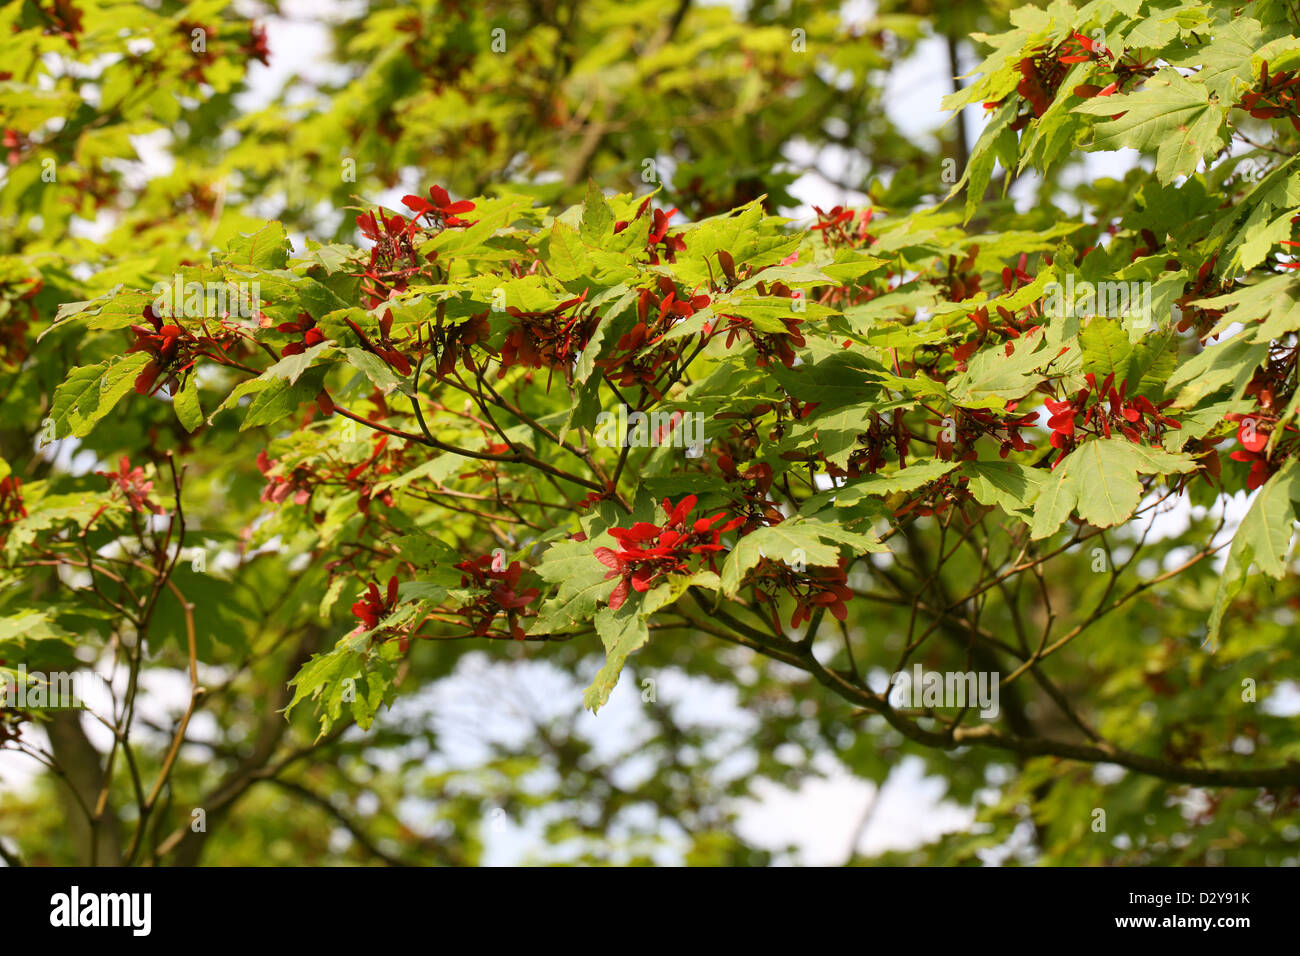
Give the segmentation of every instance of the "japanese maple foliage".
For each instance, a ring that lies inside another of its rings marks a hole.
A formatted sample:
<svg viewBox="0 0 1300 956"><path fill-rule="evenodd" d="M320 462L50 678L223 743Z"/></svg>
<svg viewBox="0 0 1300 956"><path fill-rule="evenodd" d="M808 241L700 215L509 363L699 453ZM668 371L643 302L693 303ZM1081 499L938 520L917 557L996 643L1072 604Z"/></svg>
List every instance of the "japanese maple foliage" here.
<svg viewBox="0 0 1300 956"><path fill-rule="evenodd" d="M209 157L193 143L240 111L233 76L275 48L258 26L213 11L209 52L179 60L184 22L141 5L113 8L157 53L63 4L16 18L0 83L26 106L4 120L6 253L0 255L1 539L4 660L75 667L90 659L187 673L191 703L161 752L120 760L131 718L116 719L102 803L135 794L122 862L196 859L202 840L166 814L228 785L190 756L187 721L212 701L233 733L211 749L237 781L269 778L273 759L339 745L347 726L395 733L386 706L452 675L471 650L494 662L540 658L578 682L569 699L596 712L648 672L730 684L768 751L829 753L878 786L901 755L919 755L998 831L943 839L955 863L1018 840L1032 806L1035 836L1070 861L1169 861L1183 843L1089 838L1076 808L1109 805L1129 835L1149 817L1198 833L1194 860L1208 863L1246 817L1260 856L1293 854L1274 833L1300 785L1285 718L1243 696L1300 679L1290 629L1299 601L1290 549L1300 497L1299 59L1288 5L1141 1L1018 7L1008 18L953 5L953 45L990 41L993 50L942 104L985 114L971 143L947 126L941 151L903 141L886 117L867 117L875 74L930 28L911 13L835 34L782 8L745 20L723 6L636 9L665 29L614 37L605 3L556 32L532 7L506 5L526 33L501 53L489 48L497 7L463 4L381 10L340 53L359 78L322 101L240 120L246 139ZM795 220L788 146L807 137L868 157L869 178ZM899 706L884 685L910 667L996 676L1002 710ZM175 173L138 189L116 167L138 130L177 128ZM155 308L154 283L258 290L254 310ZM587 752L544 727L526 761L493 765L508 777L547 759L587 773ZM1114 177L1077 176L1083 152L1142 157ZM102 213L113 238L93 243L76 222ZM788 53L788 28L811 30L811 55ZM1097 294L1058 308L1051 291L1085 286ZM791 768L765 751L755 773L779 777ZM584 56L600 39L627 62ZM259 767L241 767L244 740L256 739ZM677 719L649 696L646 719ZM734 838L704 825L700 845ZM39 178L48 152L62 179ZM0 744L19 739L6 714Z"/></svg>

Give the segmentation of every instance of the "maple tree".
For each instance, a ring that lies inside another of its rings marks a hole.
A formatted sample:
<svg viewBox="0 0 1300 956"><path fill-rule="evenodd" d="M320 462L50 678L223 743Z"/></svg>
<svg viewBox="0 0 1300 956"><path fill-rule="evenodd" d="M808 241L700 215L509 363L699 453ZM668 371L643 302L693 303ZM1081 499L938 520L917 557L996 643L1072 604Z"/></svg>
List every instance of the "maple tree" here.
<svg viewBox="0 0 1300 956"><path fill-rule="evenodd" d="M0 119L9 153L0 199L0 328L3 332L0 673L102 665L122 678L105 753L95 753L76 715L0 711L0 743L46 763L71 830L59 839L49 802L12 795L2 805L42 840L8 832L28 858L243 863L267 830L328 861L330 826L345 828L360 859L476 863L485 808L575 808L547 837L595 859L644 859L663 849L662 820L679 820L691 862L767 862L773 854L740 835L736 802L764 778L797 785L827 753L854 776L881 784L904 757L921 758L980 824L879 861L975 862L992 849L1058 862L1293 862L1300 773L1291 719L1263 703L1298 679L1290 550L1300 492L1300 292L1299 41L1293 4L1117 0L1039 5L886 4L864 30L831 13L630 5L375 4L337 28L341 63L357 72L320 104L242 113L230 95L268 55L267 32L219 3L133 10L83 1L5 6ZM440 733L401 708L462 671L471 654L547 663L564 676L572 706L466 768L385 767L373 754L436 753ZM962 173L946 182L935 153L870 114L884 72L930 31L993 49L935 110L983 109L979 139L942 132ZM605 709L626 671L728 687L753 725L752 769L730 777L734 741L649 696L646 739L611 758L594 754L577 714ZM855 149L874 162L865 200L792 221L785 151L797 139ZM910 666L998 675L1001 713L897 706L887 683ZM1149 288L1151 310L1050 309L1050 288L1067 280ZM135 134L182 123L172 134L173 171L140 184L121 174ZM254 314L158 301L171 284L257 292ZM178 713L144 715L135 701L148 673L178 674L187 686ZM597 418L619 406L650 421L654 442L601 442ZM1123 176L1070 183L1081 155L1125 149L1142 156ZM641 795L657 818L612 848L605 834ZM669 770L637 791L611 781L641 751ZM702 455L669 441L685 414L703 419ZM401 801L435 794L424 836L400 816ZM39 51L102 71L52 73ZM643 157L672 170L671 182L645 181ZM85 239L79 222L111 222L108 236ZM1031 203L1010 199L1012 182L1036 184ZM561 772L555 788L527 778L539 767ZM219 130L242 133L213 153Z"/></svg>

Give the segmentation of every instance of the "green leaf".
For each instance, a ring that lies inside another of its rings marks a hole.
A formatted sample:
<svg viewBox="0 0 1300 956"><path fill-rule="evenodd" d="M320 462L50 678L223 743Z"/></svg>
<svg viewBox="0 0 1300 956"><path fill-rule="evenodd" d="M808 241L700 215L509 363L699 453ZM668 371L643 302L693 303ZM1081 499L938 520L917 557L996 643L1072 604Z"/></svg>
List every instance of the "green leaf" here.
<svg viewBox="0 0 1300 956"><path fill-rule="evenodd" d="M329 620L331 609L338 600L344 587L349 582L347 577L340 575L332 580L321 600L317 610L322 620Z"/></svg>
<svg viewBox="0 0 1300 956"><path fill-rule="evenodd" d="M645 594L639 612L647 620L656 612L675 603L693 587L697 587L717 592L722 586L718 575L711 571L704 570L689 574L668 574L664 581Z"/></svg>
<svg viewBox="0 0 1300 956"><path fill-rule="evenodd" d="M55 391L49 417L54 422L54 438L83 437L89 434L95 424L109 414L119 401L133 389L135 380L150 359L144 352L137 352L123 358L104 363L73 369Z"/></svg>
<svg viewBox="0 0 1300 956"><path fill-rule="evenodd" d="M836 566L842 554L854 555L887 551L886 546L872 533L853 532L836 522L796 516L776 525L760 527L742 538L728 556L722 570L721 587L728 596L736 597L746 573L764 558L779 559L794 566L802 562L809 567Z"/></svg>
<svg viewBox="0 0 1300 956"><path fill-rule="evenodd" d="M1044 470L1013 462L995 460L983 461L962 462L962 471L971 477L967 486L979 504L1000 506L1009 513L1029 507L1037 497L1047 474Z"/></svg>
<svg viewBox="0 0 1300 956"><path fill-rule="evenodd" d="M1169 60L1172 66L1187 69L1197 69L1196 80L1221 100L1228 101L1237 99L1237 86L1251 79L1251 57L1260 47L1264 32L1259 21L1246 17L1235 17L1215 25L1210 42L1198 45L1182 57Z"/></svg>
<svg viewBox="0 0 1300 956"><path fill-rule="evenodd" d="M332 351L334 346L327 342L322 342L308 348L301 352L285 356L262 372L263 378L283 379L292 384L296 383L301 376L314 362L319 357Z"/></svg>
<svg viewBox="0 0 1300 956"><path fill-rule="evenodd" d="M965 186L964 221L969 221L981 203L988 188L999 152L999 146L1008 143L1015 144L1015 132L1007 128L1019 111L1019 103L1013 98L1009 98L989 120L971 152L970 158L959 181L953 186L948 198L954 196Z"/></svg>
<svg viewBox="0 0 1300 956"><path fill-rule="evenodd" d="M274 220L250 235L240 235L229 241L224 259L227 264L234 266L247 266L260 270L269 271L286 268L291 247L285 228L280 222Z"/></svg>
<svg viewBox="0 0 1300 956"><path fill-rule="evenodd" d="M1217 642L1225 610L1231 597L1240 590L1252 564L1265 574L1277 579L1283 578L1288 572L1287 558L1290 552L1296 517L1295 502L1300 499L1300 465L1293 459L1287 461L1259 490L1237 529L1221 574L1208 624L1207 641L1212 647Z"/></svg>
<svg viewBox="0 0 1300 956"><path fill-rule="evenodd" d="M198 396L198 388L192 375L173 399L173 407L178 419L187 432L193 433L203 422L204 418Z"/></svg>
<svg viewBox="0 0 1300 956"><path fill-rule="evenodd" d="M1131 517L1143 494L1139 474L1163 474L1195 470L1195 461L1191 457L1133 443L1121 437L1088 440L1070 453L1043 484L1036 502L1030 534L1035 540L1054 533L1076 509L1080 519L1101 528L1117 525Z"/></svg>
<svg viewBox="0 0 1300 956"><path fill-rule="evenodd" d="M362 729L368 729L380 706L393 700L395 690L392 683L397 671L394 658L399 653L397 641L384 642L371 650L371 631L343 637L329 652L312 656L289 683L295 688L294 695L284 712L287 716L304 700L315 700L320 722L319 741L347 711Z"/></svg>
<svg viewBox="0 0 1300 956"><path fill-rule="evenodd" d="M1085 373L1093 373L1100 380L1113 373L1115 377L1116 387L1127 379L1133 352L1129 337L1117 319L1094 317L1078 336L1082 351L1082 368Z"/></svg>
<svg viewBox="0 0 1300 956"><path fill-rule="evenodd" d="M143 322L143 312L146 307L153 304L157 296L151 292L115 292L98 298L91 303L75 303L86 307L67 314L79 315L88 320L85 326L94 330L116 330ZM95 307L94 302L102 303Z"/></svg>
<svg viewBox="0 0 1300 956"><path fill-rule="evenodd" d="M539 610L537 619L528 630L530 634L557 633L589 622L596 611L597 606L607 600L617 581L604 578L608 569L594 557L595 543L564 540L552 544L546 551L536 570L543 579L559 585L557 594L543 604Z"/></svg>
<svg viewBox="0 0 1300 956"><path fill-rule="evenodd" d="M1046 375L1042 370L1051 362L1065 360L1066 356L1059 356L1057 350L1045 345L1044 332L1040 329L1014 340L1014 353L1008 357L1002 348L990 347L980 351L970 360L966 371L953 378L948 389L954 403L967 408L1003 408L1006 402L1021 398L1036 387Z"/></svg>
<svg viewBox="0 0 1300 956"><path fill-rule="evenodd" d="M300 312L306 312L318 320L331 313L349 308L348 303L342 300L336 293L316 279L308 276L301 276L286 270L258 272L259 292L265 304L263 311L267 311L286 320L291 320Z"/></svg>
<svg viewBox="0 0 1300 956"><path fill-rule="evenodd" d="M410 395L411 388L409 382L395 371L384 361L374 354L362 348L354 347L345 347L340 350L350 364L357 368L376 386L386 392L396 388Z"/></svg>
<svg viewBox="0 0 1300 956"><path fill-rule="evenodd" d="M600 189L593 182L589 184L581 222L580 235L584 242L597 246L613 233L615 218L613 212Z"/></svg>
<svg viewBox="0 0 1300 956"><path fill-rule="evenodd" d="M283 378L272 378L255 396L249 406L243 422L240 427L240 431L259 426L273 424L294 413L303 402L313 401L320 391L327 369L319 366L307 370L295 383Z"/></svg>
<svg viewBox="0 0 1300 956"><path fill-rule="evenodd" d="M800 511L807 516L812 515L833 499L837 508L850 507L869 497L883 497L895 493L915 490L941 477L957 467L957 462L929 459L889 473L875 473L859 477L840 488L835 488L813 495L802 504Z"/></svg>
<svg viewBox="0 0 1300 956"><path fill-rule="evenodd" d="M858 436L868 431L871 425L874 407L869 405L831 407L795 424L779 446L782 451L803 450L814 450L823 453L828 461L842 468L857 445Z"/></svg>
<svg viewBox="0 0 1300 956"><path fill-rule="evenodd" d="M66 640L74 637L54 621L56 610L47 607L39 610L29 609L0 618L0 643L24 644L29 641Z"/></svg>
<svg viewBox="0 0 1300 956"><path fill-rule="evenodd" d="M1166 69L1148 79L1143 88L1128 94L1092 98L1075 107L1074 112L1107 117L1122 113L1118 119L1109 119L1096 125L1089 151L1112 150L1129 147L1156 154L1156 173L1160 182L1167 185L1177 177L1190 175L1202 157L1211 155L1223 146L1223 139L1219 132L1227 112L1227 104L1219 101L1206 86Z"/></svg>
<svg viewBox="0 0 1300 956"><path fill-rule="evenodd" d="M1190 359L1180 364L1166 384L1167 394L1176 394L1175 406L1191 407L1228 385L1232 385L1232 398L1239 397L1268 353L1268 343L1250 343L1245 335L1238 335L1228 341L1207 347Z"/></svg>
<svg viewBox="0 0 1300 956"><path fill-rule="evenodd" d="M649 638L648 620L639 613L636 601L630 599L616 611L607 607L595 614L595 626L605 648L606 661L584 693L584 705L595 713L607 702L610 694L617 683L627 657L646 643Z"/></svg>

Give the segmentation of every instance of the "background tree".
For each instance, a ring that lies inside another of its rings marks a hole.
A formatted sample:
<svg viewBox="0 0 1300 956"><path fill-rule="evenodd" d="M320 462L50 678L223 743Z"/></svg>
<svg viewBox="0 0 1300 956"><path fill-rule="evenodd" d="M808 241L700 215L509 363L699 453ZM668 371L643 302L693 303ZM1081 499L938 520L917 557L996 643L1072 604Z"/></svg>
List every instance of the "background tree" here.
<svg viewBox="0 0 1300 956"><path fill-rule="evenodd" d="M223 4L27 3L5 5L0 115L8 157L0 193L4 564L0 667L47 671L97 667L115 691L93 714L4 710L0 741L46 768L30 790L4 795L4 858L29 863L477 863L497 823L531 826L530 859L764 864L789 852L741 836L739 808L769 780L793 786L831 766L881 786L905 757L919 757L978 822L914 851L865 860L848 832L849 862L1280 863L1295 860L1296 743L1281 700L1296 678L1289 555L1296 487L1296 152L1300 46L1291 4L1094 2L1084 7L897 3L858 23L814 5L426 3L355 6L332 23L337 59L329 83L292 82L256 109L247 82L276 39ZM994 51L941 106L986 112L972 145L958 122L913 142L882 113L889 73L930 43L956 68L977 40ZM889 675L913 667L999 674L999 713L901 705L886 693ZM1151 311L1053 308L1051 282L1135 282L1152 293ZM681 424L623 447L601 425L619 408L702 420L703 448L671 444ZM781 218L802 163L865 198L798 223ZM1083 153L1127 147L1144 156L1122 179L1079 177Z"/></svg>

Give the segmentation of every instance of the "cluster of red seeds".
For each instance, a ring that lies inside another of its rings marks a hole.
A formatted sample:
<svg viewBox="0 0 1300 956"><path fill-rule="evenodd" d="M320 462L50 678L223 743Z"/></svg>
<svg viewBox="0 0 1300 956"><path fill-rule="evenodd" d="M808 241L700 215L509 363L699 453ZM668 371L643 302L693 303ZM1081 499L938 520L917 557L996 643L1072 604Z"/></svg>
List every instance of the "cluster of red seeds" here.
<svg viewBox="0 0 1300 956"><path fill-rule="evenodd" d="M1010 341L1029 334L1042 327L1036 320L1041 316L1039 303L1032 303L1025 308L1023 317L999 305L994 307L1000 322L992 321L987 306L981 306L970 313L969 318L976 327L978 334L975 338L955 348L952 353L956 371L964 371L969 360L983 346L990 336L997 336L1005 341L1005 352L1009 357L1015 349ZM1027 273L1027 256L1022 253L1015 267L1004 267L1002 271L1003 293L1009 293L1031 283L1034 278ZM973 295L978 289L977 283L972 290L968 280L959 279L955 281L960 283L961 291Z"/></svg>
<svg viewBox="0 0 1300 956"><path fill-rule="evenodd" d="M1014 415L1018 402L1009 402L1006 406L1007 417L1000 416L990 409L976 409L956 408L950 416L928 421L939 429L936 439L936 456L943 460L961 460L974 461L979 457L974 445L980 437L988 437L998 442L1000 457L1004 459L1013 451L1030 451L1035 447L1020 434L1021 429L1031 427L1038 421L1037 412L1021 415Z"/></svg>
<svg viewBox="0 0 1300 956"><path fill-rule="evenodd" d="M1077 32L1053 49L1040 48L1032 55L1021 60L1016 66L1022 77L1017 86L1017 94L1029 105L1029 110L1018 116L1009 126L1016 131L1025 127L1032 119L1043 116L1055 98L1066 75L1074 64L1094 61L1115 76L1115 80L1103 87L1095 84L1079 84L1072 92L1083 98L1106 96L1123 91L1127 83L1135 77L1153 75L1157 68L1151 61L1145 61L1130 51L1117 58L1097 41ZM1001 101L984 103L986 109L996 108Z"/></svg>
<svg viewBox="0 0 1300 956"><path fill-rule="evenodd" d="M1261 74L1257 87L1243 95L1240 106L1249 112L1251 116L1260 119L1287 118L1296 131L1300 132L1300 70L1284 71L1270 76L1268 62L1261 63Z"/></svg>
<svg viewBox="0 0 1300 956"><path fill-rule="evenodd" d="M382 596L375 581L370 583L366 592L352 606L353 613L365 630L374 630L382 619L388 616L395 609L398 595L398 579L394 575L388 582L385 592Z"/></svg>
<svg viewBox="0 0 1300 956"><path fill-rule="evenodd" d="M180 385L177 376L189 370L194 364L198 342L195 336L175 324L165 324L150 304L144 308L143 315L151 326L133 325L129 328L137 335L135 341L127 350L127 354L143 350L151 358L135 380L135 391L139 394L153 394L158 388L157 380L165 376L164 381L173 395Z"/></svg>
<svg viewBox="0 0 1300 956"><path fill-rule="evenodd" d="M164 508L147 498L153 487L153 482L146 479L143 467L137 466L132 469L128 457L122 456L119 463L119 469L115 472L96 471L96 475L105 478L126 496L130 508L134 511L148 511L155 514L164 514Z"/></svg>
<svg viewBox="0 0 1300 956"><path fill-rule="evenodd" d="M195 83L207 83L206 71L217 59L218 50L214 42L218 36L218 30L212 25L183 19L175 25L188 49L192 63L181 76ZM269 66L269 46L265 27L254 23L246 37L234 48L245 57ZM201 31L202 45L196 44L196 31Z"/></svg>
<svg viewBox="0 0 1300 956"><path fill-rule="evenodd" d="M28 514L24 504L21 492L21 482L15 475L9 475L0 480L0 528L5 528L22 518L26 518Z"/></svg>
<svg viewBox="0 0 1300 956"><path fill-rule="evenodd" d="M847 585L848 558L842 558L836 567L815 567L801 572L783 560L763 559L754 572L754 596L759 603L767 605L776 633L783 633L779 611L779 602L785 596L793 596L796 605L790 621L790 628L798 628L804 621L809 621L818 609L828 609L840 622L847 619L847 603L855 594Z"/></svg>
<svg viewBox="0 0 1300 956"><path fill-rule="evenodd" d="M419 233L419 224L414 220L409 220L397 213L390 215L380 210L357 216L356 222L363 235L375 243L371 250L369 265L361 274L361 291L365 295L367 308L375 308L395 294L405 290L410 277L420 270L419 256L414 247L413 237Z"/></svg>
<svg viewBox="0 0 1300 956"><path fill-rule="evenodd" d="M506 616L506 631L496 636L508 636L521 641L526 635L519 619L525 608L540 595L539 589L533 586L521 591L519 587L524 568L516 561L503 568L489 554L460 563L456 567L466 573L460 583L489 591L472 602L453 613L465 619L471 633L478 637L493 636L493 624L502 613Z"/></svg>
<svg viewBox="0 0 1300 956"><path fill-rule="evenodd" d="M1270 453L1268 446L1278 427L1282 409L1288 405L1295 388L1293 380L1300 346L1275 347L1269 358L1255 373L1244 394L1255 399L1256 408L1248 413L1232 413L1226 416L1228 420L1238 424L1237 439L1241 446L1229 455L1232 460L1251 464L1246 486L1251 490L1258 488L1290 458L1294 456L1300 446L1300 429L1288 423Z"/></svg>
<svg viewBox="0 0 1300 956"><path fill-rule="evenodd" d="M509 331L501 351L498 377L504 377L508 368L516 364L537 369L545 367L551 370L558 368L567 371L579 352L585 347L600 318L582 307L588 292L584 291L580 296L568 299L550 309L538 311L522 311L515 307L506 307L506 313L519 320L519 325ZM564 315L572 308L572 316Z"/></svg>
<svg viewBox="0 0 1300 956"><path fill-rule="evenodd" d="M658 280L658 295L651 289L641 289L637 305L637 322L629 331L622 335L609 355L595 361L596 366L603 369L617 385L626 387L643 386L657 400L662 398L658 380L664 365L680 357L686 346L685 341L678 345L666 344L646 352L646 346L654 346L679 321L693 315L710 304L708 295L680 296L676 285L665 275Z"/></svg>
<svg viewBox="0 0 1300 956"><path fill-rule="evenodd" d="M780 319L785 328L785 333L770 332L766 333L755 330L752 319L724 313L721 317L728 322L724 327L727 334L726 347L730 348L742 334L751 341L757 353L756 366L763 369L775 358L788 368L793 367L796 357L793 346L803 347L806 342L799 328L803 321L791 315ZM796 300L802 297L802 292L796 293L783 283L777 282L769 288L761 281L755 285L760 295ZM705 331L709 333L712 327L708 326Z"/></svg>
<svg viewBox="0 0 1300 956"><path fill-rule="evenodd" d="M27 334L30 323L36 320L38 312L34 299L43 290L43 279L37 277L10 281L0 280L0 331L0 361L10 365L20 365L28 358L28 341Z"/></svg>
<svg viewBox="0 0 1300 956"><path fill-rule="evenodd" d="M315 488L322 485L338 486L358 492L358 512L368 514L372 500L378 500L388 507L392 507L394 499L390 490L384 489L376 492L375 486L391 473L394 467L390 454L386 454L389 436L380 434L376 437L371 454L364 460L343 471L343 466L317 470L301 464L294 467L286 475L278 460L270 459L264 450L258 454L257 466L267 481L260 500L279 504L292 497L295 504L303 505L308 503Z"/></svg>
<svg viewBox="0 0 1300 956"><path fill-rule="evenodd" d="M1052 430L1051 445L1061 451L1053 465L1058 464L1078 443L1077 434L1081 432L1108 437L1116 430L1134 444L1158 444L1166 428L1180 429L1181 425L1176 420L1162 414L1163 410L1173 403L1173 398L1155 404L1142 395L1127 396L1127 382L1122 382L1117 390L1114 386L1114 373L1109 374L1099 387L1094 373L1085 375L1086 384L1072 399L1060 400L1046 399L1045 404L1051 413L1048 424Z"/></svg>
<svg viewBox="0 0 1300 956"><path fill-rule="evenodd" d="M731 510L745 518L740 530L742 536L761 526L779 524L784 518L777 504L768 497L773 480L772 467L764 462L751 463L744 471L739 470L732 456L724 452L717 455L717 463L725 481L730 485L738 485L738 500Z"/></svg>
<svg viewBox="0 0 1300 956"><path fill-rule="evenodd" d="M621 546L617 552L607 547L596 548L594 554L609 570L605 578L621 578L609 598L609 607L617 609L625 602L630 589L644 593L662 575L688 573L691 560L702 555L712 568L712 555L724 549L720 542L720 535L739 526L746 519L737 516L717 527L726 516L725 512L691 522L687 519L697 503L697 495L687 495L675 507L666 497L662 505L668 516L663 525L639 521L630 528L612 528L609 532Z"/></svg>
<svg viewBox="0 0 1300 956"><path fill-rule="evenodd" d="M856 211L837 205L826 211L815 205L813 208L818 218L818 222L811 226L811 231L821 232L824 245L847 246L868 246L875 242L875 237L868 231L868 226L874 217L875 212L873 208Z"/></svg>

